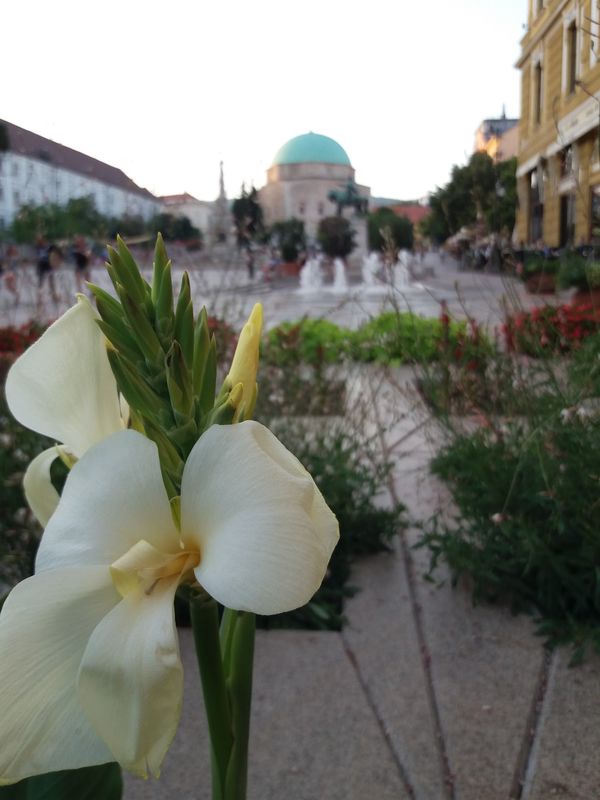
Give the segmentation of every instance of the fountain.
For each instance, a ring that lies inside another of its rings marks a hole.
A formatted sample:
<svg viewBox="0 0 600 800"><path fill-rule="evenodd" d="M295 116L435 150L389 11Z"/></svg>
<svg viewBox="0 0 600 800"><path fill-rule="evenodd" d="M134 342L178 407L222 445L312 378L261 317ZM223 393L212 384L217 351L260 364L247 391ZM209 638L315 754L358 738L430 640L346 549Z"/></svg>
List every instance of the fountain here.
<svg viewBox="0 0 600 800"><path fill-rule="evenodd" d="M300 284L299 291L303 293L311 293L319 291L322 287L323 283L323 278L321 268L320 258L309 258L301 269L299 276Z"/></svg>
<svg viewBox="0 0 600 800"><path fill-rule="evenodd" d="M334 268L334 274L333 283L330 290L337 292L344 292L348 291L349 286L347 277L345 264L341 258L335 258L333 266Z"/></svg>
<svg viewBox="0 0 600 800"><path fill-rule="evenodd" d="M410 268L412 264L412 257L409 251L405 250L400 250L396 264L392 266L391 275L391 281L394 288L402 290L408 288L411 284L410 278L411 278Z"/></svg>
<svg viewBox="0 0 600 800"><path fill-rule="evenodd" d="M377 285L378 281L378 274L381 266L378 252L374 251L364 258L361 269L363 285L367 290Z"/></svg>

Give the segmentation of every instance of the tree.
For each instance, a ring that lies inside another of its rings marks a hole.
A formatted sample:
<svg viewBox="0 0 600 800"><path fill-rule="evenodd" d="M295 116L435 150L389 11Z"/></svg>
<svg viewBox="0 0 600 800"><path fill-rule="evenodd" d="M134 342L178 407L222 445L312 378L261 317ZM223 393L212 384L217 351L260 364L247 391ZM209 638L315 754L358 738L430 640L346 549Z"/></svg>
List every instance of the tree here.
<svg viewBox="0 0 600 800"><path fill-rule="evenodd" d="M106 236L109 229L109 221L98 212L91 196L70 199L64 207L56 204L47 204L39 206L24 205L19 211L11 227L10 232L12 238L19 243L33 243L38 236L42 236L50 241L54 241L71 238L77 235L89 236L98 238Z"/></svg>
<svg viewBox="0 0 600 800"><path fill-rule="evenodd" d="M201 239L201 231L193 225L187 216L177 216L163 212L154 216L146 227L154 236L160 231L165 241L189 241L193 239Z"/></svg>
<svg viewBox="0 0 600 800"><path fill-rule="evenodd" d="M517 159L513 158L496 165L496 182L493 202L486 216L489 228L493 231L513 230L515 223L518 201L516 171L517 167Z"/></svg>
<svg viewBox="0 0 600 800"><path fill-rule="evenodd" d="M484 222L489 232L498 232L506 228L511 232L514 224L517 201L516 184L516 159L494 164L493 160L485 153L474 153L466 166L453 166L450 180L444 187L436 189L430 198L431 213L421 226L424 233L438 243L459 231L462 227L471 225L479 221Z"/></svg>
<svg viewBox="0 0 600 800"><path fill-rule="evenodd" d="M320 222L318 230L317 238L325 254L330 257L335 258L335 257L344 258L351 253L355 246L354 237L354 232L348 220L342 217L335 216L323 218Z"/></svg>
<svg viewBox="0 0 600 800"><path fill-rule="evenodd" d="M398 216L391 208L383 207L369 214L367 218L369 247L372 250L382 251L385 245L382 233L382 231L389 230L395 246L399 249L411 249L413 245L413 225L406 217Z"/></svg>
<svg viewBox="0 0 600 800"><path fill-rule="evenodd" d="M250 242L262 238L264 234L263 212L258 200L258 192L253 186L248 193L242 184L241 196L233 201L232 208L232 213L236 230L238 246L248 246Z"/></svg>
<svg viewBox="0 0 600 800"><path fill-rule="evenodd" d="M287 220L275 223L270 227L269 236L272 244L280 249L282 259L286 262L290 263L296 261L301 251L305 250L306 246L306 239L303 221L296 218L291 218Z"/></svg>

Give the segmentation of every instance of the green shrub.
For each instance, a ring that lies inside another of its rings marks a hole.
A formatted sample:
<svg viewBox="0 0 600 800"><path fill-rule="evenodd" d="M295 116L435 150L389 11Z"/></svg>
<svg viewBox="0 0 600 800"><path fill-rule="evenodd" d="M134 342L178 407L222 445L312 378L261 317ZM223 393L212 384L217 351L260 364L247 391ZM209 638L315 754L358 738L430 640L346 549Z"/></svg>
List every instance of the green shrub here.
<svg viewBox="0 0 600 800"><path fill-rule="evenodd" d="M566 252L561 256L557 276L558 287L564 289L572 287L576 287L582 290L586 290L589 286L587 276L588 268L591 266L589 261L584 257L577 253L571 252Z"/></svg>
<svg viewBox="0 0 600 800"><path fill-rule="evenodd" d="M262 356L266 362L280 366L297 365L303 362L317 366L337 362L349 352L353 335L351 331L327 320L305 318L297 322L285 322L269 331L263 344Z"/></svg>
<svg viewBox="0 0 600 800"><path fill-rule="evenodd" d="M521 277L525 280L536 274L557 274L561 266L561 262L558 258L550 257L538 252L531 252L524 255Z"/></svg>
<svg viewBox="0 0 600 800"><path fill-rule="evenodd" d="M472 357L475 348L478 354L491 352L492 346L488 338L479 331L475 347L473 338L468 336L468 323L431 318L423 318L409 312L401 313L390 311L375 317L354 331L339 326L327 320L304 319L295 323L286 322L268 332L262 354L267 362L279 366L304 363L318 365L336 363L347 358L360 362L375 362L392 365L433 361L439 359L442 351L452 354L453 359L463 360ZM466 343L470 348L469 353L465 347Z"/></svg>
<svg viewBox="0 0 600 800"><path fill-rule="evenodd" d="M460 517L449 525L435 518L420 541L431 550L431 570L442 560L447 561L455 581L462 575L470 576L475 600L504 600L515 610L533 612L540 620L540 630L551 643L572 642L577 658L588 643L600 651L600 525L598 519L598 492L600 467L600 337L591 338L567 363L534 366L527 383L522 381L512 389L512 396L520 395L520 417L509 416L491 420L471 434L449 429L450 440L432 463L432 471L450 485ZM513 381L515 372L507 369L505 379Z"/></svg>

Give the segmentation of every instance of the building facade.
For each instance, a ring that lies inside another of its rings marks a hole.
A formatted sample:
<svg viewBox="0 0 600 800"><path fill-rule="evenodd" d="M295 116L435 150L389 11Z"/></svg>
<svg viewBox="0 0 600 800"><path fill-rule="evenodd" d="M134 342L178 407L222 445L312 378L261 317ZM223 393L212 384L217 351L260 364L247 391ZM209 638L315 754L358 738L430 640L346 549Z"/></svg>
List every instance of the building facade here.
<svg viewBox="0 0 600 800"><path fill-rule="evenodd" d="M600 0L529 0L528 30L522 41L522 53L517 65L521 71L521 118L519 132L518 182L519 204L515 237L519 243L560 247L584 244L598 239L600 231L600 169L599 146L600 109Z"/></svg>
<svg viewBox="0 0 600 800"><path fill-rule="evenodd" d="M280 148L267 172L267 184L259 190L259 198L267 225L293 218L302 220L309 240L315 240L321 219L337 214L337 205L327 197L331 191L338 191L350 182L354 183L355 171L345 150L334 140L329 137L310 132L291 139ZM354 222L357 229L357 243L363 250L364 226ZM358 194L368 200L370 196L370 187L357 185ZM345 210L344 215L353 220L355 215Z"/></svg>
<svg viewBox="0 0 600 800"><path fill-rule="evenodd" d="M205 235L208 233L213 211L213 202L200 200L186 192L181 194L162 196L159 198L163 205L165 212L176 217L184 216L188 218L193 226L200 230Z"/></svg>
<svg viewBox="0 0 600 800"><path fill-rule="evenodd" d="M146 220L163 209L161 201L145 189L138 186L119 169L8 122L0 120L0 138L2 145L0 152L0 227L7 227L12 223L20 208L26 205L40 205L52 203L64 205L72 198L91 197L100 213L110 217L141 216Z"/></svg>
<svg viewBox="0 0 600 800"><path fill-rule="evenodd" d="M478 128L475 137L475 152L486 152L496 164L518 156L518 143L519 119L507 118L504 110L502 116L498 118L484 120Z"/></svg>

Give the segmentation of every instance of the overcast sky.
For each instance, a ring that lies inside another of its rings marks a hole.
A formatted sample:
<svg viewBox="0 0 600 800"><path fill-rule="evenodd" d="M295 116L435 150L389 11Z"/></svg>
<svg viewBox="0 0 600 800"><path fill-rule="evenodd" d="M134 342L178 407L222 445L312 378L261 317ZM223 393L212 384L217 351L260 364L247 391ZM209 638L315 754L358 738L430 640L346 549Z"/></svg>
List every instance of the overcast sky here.
<svg viewBox="0 0 600 800"><path fill-rule="evenodd" d="M509 116L519 115L519 76L514 67L526 17L526 0L413 0L300 0L169 0L107 0L92 4L67 0L5 0L2 11L0 117L122 168L134 181L158 194L189 192L202 199L213 199L218 191L218 163L224 160L227 195L237 196L242 180L260 187L276 151L287 139L310 130L335 138L348 151L358 182L370 185L373 195L403 198L420 197L446 181L452 164L464 162L472 150L475 130L484 117L499 116L504 103Z"/></svg>

